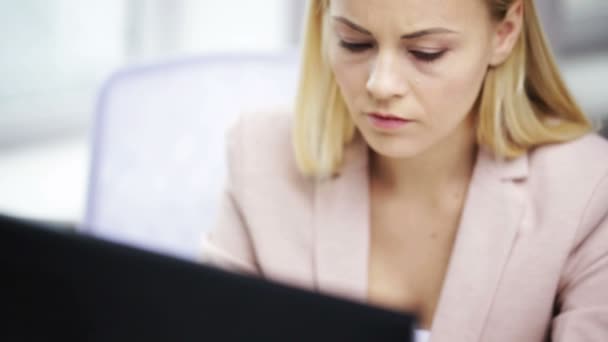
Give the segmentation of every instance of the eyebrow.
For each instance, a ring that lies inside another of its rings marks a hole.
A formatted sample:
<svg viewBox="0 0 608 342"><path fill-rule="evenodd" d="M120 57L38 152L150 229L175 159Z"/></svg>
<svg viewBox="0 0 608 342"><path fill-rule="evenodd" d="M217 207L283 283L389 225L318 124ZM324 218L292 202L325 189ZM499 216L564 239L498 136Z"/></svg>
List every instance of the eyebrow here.
<svg viewBox="0 0 608 342"><path fill-rule="evenodd" d="M447 33L456 33L458 32L443 28L438 27L436 28L431 28L417 31L405 34L400 37L400 39L413 39L418 38L429 35ZM373 35L369 31L362 27L354 23L346 18L339 16L333 16L332 18L338 21L363 34L368 35Z"/></svg>

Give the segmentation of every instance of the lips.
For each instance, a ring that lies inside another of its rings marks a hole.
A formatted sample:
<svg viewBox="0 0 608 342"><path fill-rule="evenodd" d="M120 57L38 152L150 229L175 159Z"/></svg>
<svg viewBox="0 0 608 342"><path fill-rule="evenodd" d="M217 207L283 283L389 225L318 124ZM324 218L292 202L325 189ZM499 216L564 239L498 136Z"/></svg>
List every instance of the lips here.
<svg viewBox="0 0 608 342"><path fill-rule="evenodd" d="M370 113L369 115L373 117L374 118L382 120L386 120L405 121L403 122L411 121L394 114L380 113Z"/></svg>
<svg viewBox="0 0 608 342"><path fill-rule="evenodd" d="M385 131L389 131L398 129L406 125L412 121L393 114L381 113L369 113L368 116L369 120L373 127L380 130Z"/></svg>

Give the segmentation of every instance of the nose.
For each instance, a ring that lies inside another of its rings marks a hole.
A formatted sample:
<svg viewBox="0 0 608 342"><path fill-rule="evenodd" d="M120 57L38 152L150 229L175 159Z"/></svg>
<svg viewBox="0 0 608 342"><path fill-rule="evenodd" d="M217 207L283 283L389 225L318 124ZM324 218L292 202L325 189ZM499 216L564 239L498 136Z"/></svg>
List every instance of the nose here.
<svg viewBox="0 0 608 342"><path fill-rule="evenodd" d="M399 63L398 57L393 54L386 53L377 55L376 59L372 63L370 74L366 86L368 92L376 101L384 101L405 96L408 91L408 87L407 80L401 76L402 72Z"/></svg>

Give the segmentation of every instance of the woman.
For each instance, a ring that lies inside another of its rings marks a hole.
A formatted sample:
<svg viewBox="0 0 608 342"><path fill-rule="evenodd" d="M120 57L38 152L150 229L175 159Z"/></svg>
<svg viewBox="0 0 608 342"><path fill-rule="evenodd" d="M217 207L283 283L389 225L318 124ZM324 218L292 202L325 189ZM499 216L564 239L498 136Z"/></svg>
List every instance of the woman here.
<svg viewBox="0 0 608 342"><path fill-rule="evenodd" d="M218 227L204 238L204 259L216 265L397 310L418 312L422 329L430 330L434 341L607 341L608 333L608 143L592 133L589 123L566 89L542 33L533 0L382 0L310 0L303 54L301 81L293 120L287 114L243 118L229 134L230 178Z"/></svg>

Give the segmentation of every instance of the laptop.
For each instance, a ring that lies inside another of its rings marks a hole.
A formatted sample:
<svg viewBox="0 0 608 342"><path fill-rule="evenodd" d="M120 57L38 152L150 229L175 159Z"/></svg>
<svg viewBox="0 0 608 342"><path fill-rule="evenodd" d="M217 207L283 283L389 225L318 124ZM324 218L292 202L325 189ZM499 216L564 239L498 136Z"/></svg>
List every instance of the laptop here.
<svg viewBox="0 0 608 342"><path fill-rule="evenodd" d="M0 257L3 276L0 298L0 311L7 327L0 329L0 341L11 341L268 341L413 341L415 317L277 284L251 277L231 273L199 264L90 237L43 223L0 216Z"/></svg>

